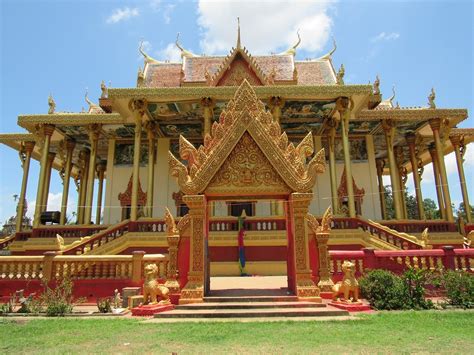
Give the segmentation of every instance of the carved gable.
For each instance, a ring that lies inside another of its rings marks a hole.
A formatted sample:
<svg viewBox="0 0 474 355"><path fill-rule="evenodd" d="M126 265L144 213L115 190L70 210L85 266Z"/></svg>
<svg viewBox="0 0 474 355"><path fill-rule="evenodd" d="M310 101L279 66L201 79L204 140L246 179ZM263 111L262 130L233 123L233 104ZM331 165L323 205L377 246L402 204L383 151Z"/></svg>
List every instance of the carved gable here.
<svg viewBox="0 0 474 355"><path fill-rule="evenodd" d="M312 133L308 134L296 148L288 139L286 133L281 131L280 125L274 121L271 113L266 110L264 104L257 97L252 87L245 78L241 85L220 116L219 122L214 122L211 131L211 135L207 135L204 140L204 144L196 148L182 136L180 136L180 157L188 162L187 167L177 159L169 151L169 165L171 175L177 178L180 189L186 194L199 194L204 192L209 184L219 172L244 135L252 138L252 142L258 147L263 155L292 192L311 192L316 180L317 174L325 171L325 157L323 148L313 156L314 151Z"/></svg>
<svg viewBox="0 0 474 355"><path fill-rule="evenodd" d="M238 54L230 64L228 68L225 72L223 76L218 82L215 86L240 86L245 78L252 86L259 86L263 85L261 81L258 77L255 72L246 60L239 54Z"/></svg>
<svg viewBox="0 0 474 355"><path fill-rule="evenodd" d="M263 194L268 195L287 194L292 191L281 178L277 171L273 167L251 136L246 131L218 172L210 182L206 190L206 195L227 195L230 193L237 193L241 195L250 195Z"/></svg>

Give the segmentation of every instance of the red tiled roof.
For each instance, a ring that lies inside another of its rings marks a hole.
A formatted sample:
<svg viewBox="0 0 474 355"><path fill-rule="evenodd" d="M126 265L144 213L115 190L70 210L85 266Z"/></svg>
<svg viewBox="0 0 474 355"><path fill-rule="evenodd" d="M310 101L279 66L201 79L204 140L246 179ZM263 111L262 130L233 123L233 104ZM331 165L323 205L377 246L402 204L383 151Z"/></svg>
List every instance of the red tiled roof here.
<svg viewBox="0 0 474 355"><path fill-rule="evenodd" d="M266 77L269 77L274 69L276 74L275 81L289 81L293 80L293 72L295 64L298 72L298 85L330 85L336 83L331 65L329 60L325 60L301 62L295 62L293 55L273 55L269 56L256 56L254 57L258 65ZM158 64L148 64L145 76L145 87L180 87L181 70L183 64L179 63L160 63ZM183 80L185 83L200 82L206 82L205 74L207 70L211 77L217 72L219 67L226 58L223 56L207 56L205 57L198 57L184 58L184 69L183 67L184 76Z"/></svg>

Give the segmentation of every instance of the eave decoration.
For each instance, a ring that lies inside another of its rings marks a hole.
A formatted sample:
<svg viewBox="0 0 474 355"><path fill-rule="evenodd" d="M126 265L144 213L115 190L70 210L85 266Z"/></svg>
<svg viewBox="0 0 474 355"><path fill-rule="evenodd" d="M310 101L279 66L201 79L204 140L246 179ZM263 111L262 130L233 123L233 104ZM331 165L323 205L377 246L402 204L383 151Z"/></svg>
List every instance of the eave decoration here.
<svg viewBox="0 0 474 355"><path fill-rule="evenodd" d="M169 164L171 175L177 178L180 189L186 194L193 195L203 193L208 185L244 134L247 131L271 164L276 170L282 179L293 192L311 192L316 180L317 174L325 172L325 161L324 148L315 154L307 164L307 159L314 154L313 138L310 132L296 148L293 143L289 142L286 133L281 131L279 124L273 120L272 114L265 110L264 104L258 99L254 90L247 80L244 80L220 116L219 121L214 123L211 130L211 135L207 135L204 140L204 144L196 148L181 135L179 152L182 159L187 161L187 167L169 152Z"/></svg>
<svg viewBox="0 0 474 355"><path fill-rule="evenodd" d="M344 167L343 173L341 177L340 184L337 191L340 209L343 203L347 198L348 194L347 190L346 175L346 170ZM365 188L359 188L356 184L354 177L352 175L352 180L354 195L356 206L357 213L360 214L360 209L362 205L365 194Z"/></svg>

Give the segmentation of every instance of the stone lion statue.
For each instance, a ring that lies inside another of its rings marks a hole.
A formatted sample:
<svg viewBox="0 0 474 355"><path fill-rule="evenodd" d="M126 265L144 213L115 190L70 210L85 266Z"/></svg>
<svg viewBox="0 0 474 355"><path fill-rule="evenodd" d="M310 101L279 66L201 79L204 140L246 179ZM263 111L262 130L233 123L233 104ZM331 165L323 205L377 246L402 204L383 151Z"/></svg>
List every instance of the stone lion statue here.
<svg viewBox="0 0 474 355"><path fill-rule="evenodd" d="M169 289L162 284L157 281L158 275L158 266L155 264L148 264L145 268L145 279L143 287L143 292L144 304L170 304L169 293ZM162 299L158 303L158 297Z"/></svg>
<svg viewBox="0 0 474 355"><path fill-rule="evenodd" d="M344 274L343 280L336 283L333 287L333 300L337 300L340 295L344 297L343 301L348 302L357 302L359 299L359 286L358 282L355 277L355 263L345 260L342 265L342 270Z"/></svg>

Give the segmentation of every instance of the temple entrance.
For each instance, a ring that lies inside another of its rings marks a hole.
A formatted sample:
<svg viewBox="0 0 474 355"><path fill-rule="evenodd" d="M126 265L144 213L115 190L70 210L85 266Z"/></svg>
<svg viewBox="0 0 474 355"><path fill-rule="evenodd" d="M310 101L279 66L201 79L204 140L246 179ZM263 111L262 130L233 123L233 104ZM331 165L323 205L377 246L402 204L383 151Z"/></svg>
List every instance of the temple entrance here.
<svg viewBox="0 0 474 355"><path fill-rule="evenodd" d="M190 230L189 255L189 267L186 284L181 291L180 303L202 302L205 295L211 288L213 246L217 246L221 240L213 241L210 232L214 223L217 229L223 222L213 221L211 207L213 201L231 201L228 207L231 216L245 211L253 215L255 211L251 201L266 200L285 200L283 237L286 232L286 262L287 290L302 300L321 301L319 291L312 278L308 250L308 235L306 221L309 205L313 197L312 190L318 173L322 173L325 168L324 149L314 155L313 138L311 132L296 146L288 141L286 134L281 132L280 125L274 121L272 115L258 98L249 83L245 79L221 115L219 122L212 125L211 135L205 136L204 145L197 148L180 135L180 159L187 161L186 166L170 152L169 157L170 173L176 177L180 188L183 193L183 201L189 209L187 222ZM261 238L254 238L255 247L260 247L263 254L270 254L272 245ZM258 224L268 226L268 221L253 221ZM235 239L238 235L231 235L235 252ZM258 217L250 216L246 222ZM235 216L229 224L235 223ZM238 228L231 232L240 232ZM264 231L258 231L262 236Z"/></svg>
<svg viewBox="0 0 474 355"><path fill-rule="evenodd" d="M279 198L260 196L240 196L240 200L234 196L217 198L209 197L209 235L207 242L206 292L206 296L219 294L246 295L253 293L257 295L286 295L291 293L288 289L288 271L289 247L287 228L287 216L284 208L288 200L287 196Z"/></svg>

